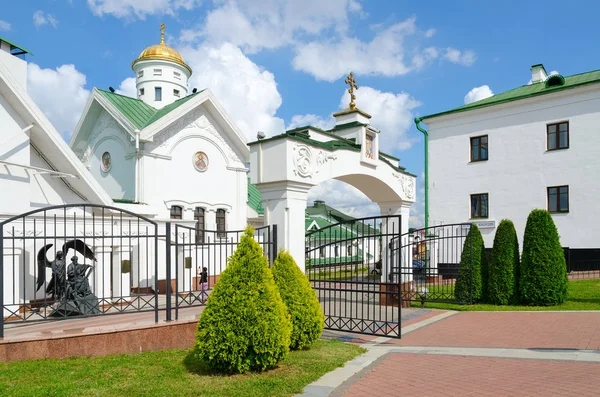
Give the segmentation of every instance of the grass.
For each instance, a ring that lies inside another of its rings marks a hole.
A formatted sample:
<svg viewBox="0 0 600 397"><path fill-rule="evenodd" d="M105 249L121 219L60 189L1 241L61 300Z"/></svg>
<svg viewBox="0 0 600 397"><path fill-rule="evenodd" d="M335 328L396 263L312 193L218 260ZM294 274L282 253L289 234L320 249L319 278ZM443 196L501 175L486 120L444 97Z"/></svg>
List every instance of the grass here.
<svg viewBox="0 0 600 397"><path fill-rule="evenodd" d="M464 305L447 303L425 302L425 308L431 308L462 311L556 311L563 310L567 311L582 310L600 310L600 279L592 280L570 280L568 284L568 297L566 302L562 304L554 306L516 306L512 305L502 306L498 306L490 304L484 304ZM412 307L421 307L420 302L413 302Z"/></svg>
<svg viewBox="0 0 600 397"><path fill-rule="evenodd" d="M340 269L324 271L321 271L309 274L309 278L312 280L345 280L350 279L367 274L369 270L368 266L359 267L358 274L355 268Z"/></svg>
<svg viewBox="0 0 600 397"><path fill-rule="evenodd" d="M92 358L50 359L8 363L0 363L0 395L21 396L113 396L121 395L136 396L289 396L301 392L305 386L365 351L364 349L337 341L327 341L319 340L308 350L294 351L276 368L268 372L228 376L204 371L190 359L189 351L177 350L141 353L134 355L123 355Z"/></svg>

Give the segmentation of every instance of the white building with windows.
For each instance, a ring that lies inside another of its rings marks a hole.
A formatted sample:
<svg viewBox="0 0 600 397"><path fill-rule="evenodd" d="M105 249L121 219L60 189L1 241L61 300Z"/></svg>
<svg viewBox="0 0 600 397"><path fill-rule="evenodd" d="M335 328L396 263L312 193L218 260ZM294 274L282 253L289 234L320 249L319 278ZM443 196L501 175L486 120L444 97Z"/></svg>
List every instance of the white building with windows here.
<svg viewBox="0 0 600 397"><path fill-rule="evenodd" d="M600 70L571 76L547 75L544 65L534 65L531 69L531 83L458 108L415 119L417 125L422 122L428 126L429 152L429 225L471 222L478 224L487 248L491 248L497 225L504 218L514 222L521 245L527 218L530 211L537 208L546 209L551 212L559 233L562 246L589 252L600 246L600 214L596 210L600 187L600 133Z"/></svg>

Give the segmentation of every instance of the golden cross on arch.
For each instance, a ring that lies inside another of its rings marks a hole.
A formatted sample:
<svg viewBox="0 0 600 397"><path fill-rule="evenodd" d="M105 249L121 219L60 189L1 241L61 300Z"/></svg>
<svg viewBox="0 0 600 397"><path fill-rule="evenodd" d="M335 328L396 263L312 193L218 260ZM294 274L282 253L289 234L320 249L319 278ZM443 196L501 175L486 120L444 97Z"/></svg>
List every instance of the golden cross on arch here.
<svg viewBox="0 0 600 397"><path fill-rule="evenodd" d="M164 44L164 35L165 25L166 24L162 23L160 28L161 32L161 44Z"/></svg>
<svg viewBox="0 0 600 397"><path fill-rule="evenodd" d="M351 71L345 80L345 83L349 85L351 87L348 89L349 95L350 93L351 100L349 105L350 109L354 109L356 107L354 101L356 98L354 94L354 89L358 90L359 87L356 85L356 81L353 75L353 71L352 73Z"/></svg>

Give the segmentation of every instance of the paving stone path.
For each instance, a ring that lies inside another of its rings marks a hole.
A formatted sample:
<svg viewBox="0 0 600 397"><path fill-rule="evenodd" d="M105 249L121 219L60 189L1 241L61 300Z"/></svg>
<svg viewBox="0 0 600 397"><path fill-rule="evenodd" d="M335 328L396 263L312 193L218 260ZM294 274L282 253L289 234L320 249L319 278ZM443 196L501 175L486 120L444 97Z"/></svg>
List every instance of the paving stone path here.
<svg viewBox="0 0 600 397"><path fill-rule="evenodd" d="M402 339L362 337L353 340L347 333L344 338L367 348L368 352L305 388L303 396L330 396L334 397L373 396L383 397L392 396L594 396L600 395L600 312L449 312L425 310L411 313L411 319L403 317Z"/></svg>

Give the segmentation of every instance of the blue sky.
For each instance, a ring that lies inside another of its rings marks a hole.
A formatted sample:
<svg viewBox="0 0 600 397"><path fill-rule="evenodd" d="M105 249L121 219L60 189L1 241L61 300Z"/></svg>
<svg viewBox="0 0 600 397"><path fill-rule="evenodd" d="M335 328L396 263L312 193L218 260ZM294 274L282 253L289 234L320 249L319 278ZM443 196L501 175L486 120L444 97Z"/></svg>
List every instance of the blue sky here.
<svg viewBox="0 0 600 397"><path fill-rule="evenodd" d="M209 86L250 140L261 129L269 134L280 133L287 128L308 123L323 127L331 126L331 114L345 106L343 77L352 69L358 82L357 106L373 114L372 124L381 129L381 149L400 157L402 165L418 176L419 198L411 220L414 226L422 224L423 139L412 123L412 118L463 105L468 92L479 86L477 98L528 83L532 64L543 63L549 72L555 70L567 75L598 69L600 61L595 42L600 32L596 17L600 5L590 1L572 1L567 9L577 14L577 18L564 18L565 2L527 2L447 1L330 0L326 1L232 0L15 0L5 1L0 21L0 35L32 51L35 55L30 57L28 91L66 139L78 120L91 89L114 87L126 94L133 94L131 63L144 48L159 41L159 26L162 21L167 25L167 43L180 51L194 70L192 85L201 89ZM329 182L313 190L310 198L327 197L328 202L354 215L372 214L377 208L352 188Z"/></svg>

